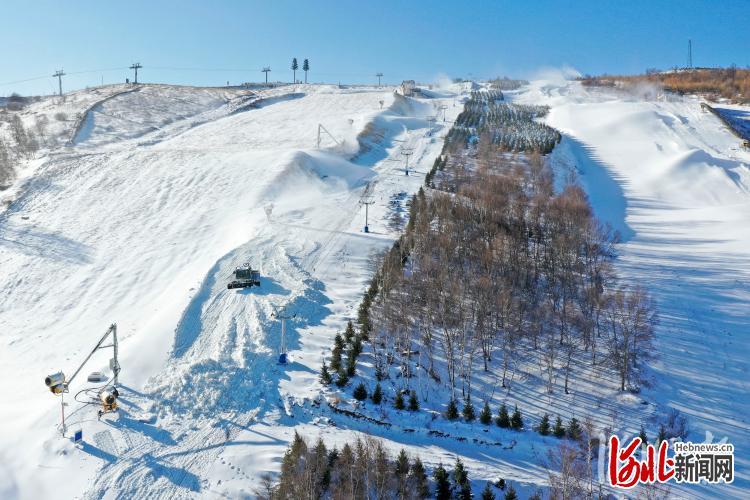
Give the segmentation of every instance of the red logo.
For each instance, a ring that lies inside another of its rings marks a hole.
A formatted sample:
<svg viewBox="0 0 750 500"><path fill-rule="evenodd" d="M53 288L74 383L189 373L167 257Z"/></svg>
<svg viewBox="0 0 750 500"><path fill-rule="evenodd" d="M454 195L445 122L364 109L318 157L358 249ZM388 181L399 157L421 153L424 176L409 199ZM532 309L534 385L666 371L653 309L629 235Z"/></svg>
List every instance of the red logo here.
<svg viewBox="0 0 750 500"><path fill-rule="evenodd" d="M651 443L646 445L646 460L639 461L633 456L636 451L641 448L642 442L638 436L625 448L621 449L618 437L614 435L610 438L609 459L609 481L612 486L627 489L632 488L639 483L650 484L656 482L664 483L674 476L675 472L673 459L666 457L669 445L668 441L662 441L659 446L658 455L658 461L655 460L656 449Z"/></svg>

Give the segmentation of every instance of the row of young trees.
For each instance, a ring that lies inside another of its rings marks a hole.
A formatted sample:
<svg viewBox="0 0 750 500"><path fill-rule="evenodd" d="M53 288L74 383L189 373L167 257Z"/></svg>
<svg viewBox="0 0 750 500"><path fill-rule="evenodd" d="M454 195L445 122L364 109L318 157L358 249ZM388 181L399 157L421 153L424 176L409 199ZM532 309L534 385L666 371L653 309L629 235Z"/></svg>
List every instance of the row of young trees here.
<svg viewBox="0 0 750 500"><path fill-rule="evenodd" d="M454 135L461 135L468 140L472 140L483 133L488 139L502 148L509 151L534 151L543 154L549 153L561 139L559 132L545 124L535 120L547 114L550 108L544 106L509 104L485 97L492 92L500 92L491 90L483 92L473 92L463 111L456 119Z"/></svg>
<svg viewBox="0 0 750 500"><path fill-rule="evenodd" d="M551 392L559 375L563 378L566 393L574 382L577 365L587 364L604 377L617 376L621 391L640 387L643 361L648 358L656 317L655 306L644 289L619 281L612 266L617 235L596 220L584 191L573 181L560 192L554 192L552 173L538 153L512 157L484 133L476 145L454 151L461 161L438 160L432 174L433 191L428 195L422 188L413 198L405 233L385 256L360 310L360 324L372 341L376 368L385 373L381 366L397 363L406 383L413 374L415 353L419 364L438 381L442 378L435 362L445 361L448 388L470 398L474 371L498 371L504 388L510 372L519 362L534 362Z"/></svg>
<svg viewBox="0 0 750 500"><path fill-rule="evenodd" d="M270 476L264 476L261 486L255 491L258 497L265 500L295 500L304 499L315 500L325 498L334 500L382 499L419 500L429 498L467 500L474 498L468 472L459 457L450 471L441 464L434 469L431 482L427 471L419 457L410 457L403 448L394 459L380 440L370 437L358 438L352 443L345 443L342 448L328 448L320 437L313 446L295 432L294 438L283 458L279 478L274 482ZM501 479L494 485L488 482L481 493L482 500L496 500L495 488L505 491L502 497L506 500L517 500L518 496L513 486Z"/></svg>

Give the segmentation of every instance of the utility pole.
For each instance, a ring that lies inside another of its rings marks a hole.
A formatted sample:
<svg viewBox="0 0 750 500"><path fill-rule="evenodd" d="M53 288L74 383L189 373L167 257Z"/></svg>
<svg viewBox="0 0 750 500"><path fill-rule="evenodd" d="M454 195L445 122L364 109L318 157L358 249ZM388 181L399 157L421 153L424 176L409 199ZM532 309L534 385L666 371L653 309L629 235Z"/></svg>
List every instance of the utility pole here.
<svg viewBox="0 0 750 500"><path fill-rule="evenodd" d="M264 67L261 71L265 73L265 83L268 84L268 74L271 70L271 68L269 67Z"/></svg>
<svg viewBox="0 0 750 500"><path fill-rule="evenodd" d="M369 201L361 200L361 204L365 205L366 213L366 218L365 222L364 231L365 233L369 233L368 217L369 213L369 205L370 205L374 204L374 200L370 199Z"/></svg>
<svg viewBox="0 0 750 500"><path fill-rule="evenodd" d="M56 77L58 78L59 90L59 95L62 96L62 92L61 79L65 74L63 70L57 70L54 75L51 76Z"/></svg>
<svg viewBox="0 0 750 500"><path fill-rule="evenodd" d="M406 161L405 168L405 175L408 176L409 174L409 157L415 153L411 150L401 150L401 155L405 156Z"/></svg>
<svg viewBox="0 0 750 500"><path fill-rule="evenodd" d="M382 86L381 85L381 79L383 75L383 73L381 72L379 72L375 75L378 79L378 87Z"/></svg>
<svg viewBox="0 0 750 500"><path fill-rule="evenodd" d="M130 66L130 69L133 69L135 73L134 82L134 84L138 84L138 69L143 67L142 66L140 63L135 63Z"/></svg>
<svg viewBox="0 0 750 500"><path fill-rule="evenodd" d="M290 315L284 314L284 309L282 309L281 312L277 311L274 313L274 317L279 318L281 322L281 331L280 354L278 360L279 364L287 364L287 356L285 336L285 323L287 319L292 319L296 317L296 312L294 315Z"/></svg>
<svg viewBox="0 0 750 500"><path fill-rule="evenodd" d="M687 63L688 69L692 70L693 66L692 57L692 41L690 38L688 41L688 58Z"/></svg>

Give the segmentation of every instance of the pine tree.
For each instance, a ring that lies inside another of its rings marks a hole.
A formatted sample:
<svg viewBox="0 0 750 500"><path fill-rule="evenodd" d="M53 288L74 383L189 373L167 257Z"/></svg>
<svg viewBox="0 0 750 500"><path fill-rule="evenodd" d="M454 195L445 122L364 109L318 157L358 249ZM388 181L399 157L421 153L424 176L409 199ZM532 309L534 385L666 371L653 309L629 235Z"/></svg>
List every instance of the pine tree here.
<svg viewBox="0 0 750 500"><path fill-rule="evenodd" d="M436 500L450 500L451 496L451 487L449 479L449 474L442 464L438 464L440 465L434 470L433 475L435 482L435 495Z"/></svg>
<svg viewBox="0 0 750 500"><path fill-rule="evenodd" d="M521 430L523 427L523 421L520 412L516 404L514 410L510 420L510 425L512 429L517 430Z"/></svg>
<svg viewBox="0 0 750 500"><path fill-rule="evenodd" d="M499 409L498 415L496 418L496 423L499 427L504 428L510 428L510 420L507 409L507 407L504 402Z"/></svg>
<svg viewBox="0 0 750 500"><path fill-rule="evenodd" d="M646 433L643 425L641 425L639 436L642 442L642 446L647 444L648 442Z"/></svg>
<svg viewBox="0 0 750 500"><path fill-rule="evenodd" d="M355 376L356 372L356 355L351 348L347 353L346 362L346 372L349 377Z"/></svg>
<svg viewBox="0 0 750 500"><path fill-rule="evenodd" d="M409 399L408 408L411 411L418 411L420 407L416 392L415 390L411 390Z"/></svg>
<svg viewBox="0 0 750 500"><path fill-rule="evenodd" d="M410 468L409 464L409 460L407 455L404 449L401 449L396 461L395 467L395 471L396 475L401 477L406 476Z"/></svg>
<svg viewBox="0 0 750 500"><path fill-rule="evenodd" d="M471 492L471 486L468 477L468 473L459 457L457 457L453 472L453 479L457 493L456 498L463 500L471 500L472 497Z"/></svg>
<svg viewBox="0 0 750 500"><path fill-rule="evenodd" d="M423 465L420 459L417 456L412 463L409 474L409 484L416 497L423 499L428 497L430 493L428 479Z"/></svg>
<svg viewBox="0 0 750 500"><path fill-rule="evenodd" d="M351 319L347 324L347 326L345 330L344 335L345 342L350 343L354 337L355 333Z"/></svg>
<svg viewBox="0 0 750 500"><path fill-rule="evenodd" d="M518 500L518 496L512 484L509 484L506 492L504 496L504 500Z"/></svg>
<svg viewBox="0 0 750 500"><path fill-rule="evenodd" d="M582 435L582 429L579 423L574 416L570 421L568 425L567 431L567 435L570 439L575 440L579 440Z"/></svg>
<svg viewBox="0 0 750 500"><path fill-rule="evenodd" d="M291 70L292 68L294 76L293 83L297 83L296 78L296 71L298 68L298 63L296 57L292 59Z"/></svg>
<svg viewBox="0 0 750 500"><path fill-rule="evenodd" d="M382 399L382 391L381 387L379 383L377 383L375 388L371 396L372 401L373 403L378 405L381 403Z"/></svg>
<svg viewBox="0 0 750 500"><path fill-rule="evenodd" d="M549 435L550 431L550 425L549 418L548 414L545 413L541 420L541 421L537 429L540 434L544 436L545 436Z"/></svg>
<svg viewBox="0 0 750 500"><path fill-rule="evenodd" d="M479 418L480 422L485 425L489 425L492 423L492 419L491 410L487 401L486 400L482 410L480 413Z"/></svg>
<svg viewBox="0 0 750 500"><path fill-rule="evenodd" d="M320 374L319 378L320 382L324 385L330 385L332 382L332 377L324 360L322 365Z"/></svg>
<svg viewBox="0 0 750 500"><path fill-rule="evenodd" d="M482 492L481 500L495 500L495 495L492 489L492 486L490 482L487 482L484 489Z"/></svg>
<svg viewBox="0 0 750 500"><path fill-rule="evenodd" d="M447 407L445 415L447 419L452 420L454 420L458 418L458 411L455 399L452 398L449 403Z"/></svg>
<svg viewBox="0 0 750 500"><path fill-rule="evenodd" d="M465 399L464 407L462 412L464 417L466 421L471 422L475 419L475 413L473 405L469 397Z"/></svg>
<svg viewBox="0 0 750 500"><path fill-rule="evenodd" d="M359 401L364 401L367 397L367 391L365 386L364 383L360 382L356 387L353 392L353 397Z"/></svg>
<svg viewBox="0 0 750 500"><path fill-rule="evenodd" d="M337 376L336 385L341 388L343 388L348 382L349 378L345 371L343 370L339 370L337 374Z"/></svg>
<svg viewBox="0 0 750 500"><path fill-rule="evenodd" d="M332 370L337 371L341 370L341 349L334 347L331 358L330 366Z"/></svg>
<svg viewBox="0 0 750 500"><path fill-rule="evenodd" d="M362 339L357 335L353 337L353 338L351 350L356 358L358 356L362 353Z"/></svg>
<svg viewBox="0 0 750 500"><path fill-rule="evenodd" d="M566 432L561 419L559 415L556 419L555 425L553 429L553 435L558 438L561 438L565 437Z"/></svg>
<svg viewBox="0 0 750 500"><path fill-rule="evenodd" d="M528 500L543 500L542 494L541 491L538 490L530 496L529 495Z"/></svg>
<svg viewBox="0 0 750 500"><path fill-rule="evenodd" d="M402 391L397 391L394 403L394 407L398 410L403 410L405 407L403 396L401 392Z"/></svg>
<svg viewBox="0 0 750 500"><path fill-rule="evenodd" d="M305 74L305 83L307 83L307 74L310 68L309 66L309 62L307 58L305 58L303 62L303 64L302 68Z"/></svg>
<svg viewBox="0 0 750 500"><path fill-rule="evenodd" d="M337 332L334 338L334 348L339 348L337 349L343 350L345 342L340 333Z"/></svg>

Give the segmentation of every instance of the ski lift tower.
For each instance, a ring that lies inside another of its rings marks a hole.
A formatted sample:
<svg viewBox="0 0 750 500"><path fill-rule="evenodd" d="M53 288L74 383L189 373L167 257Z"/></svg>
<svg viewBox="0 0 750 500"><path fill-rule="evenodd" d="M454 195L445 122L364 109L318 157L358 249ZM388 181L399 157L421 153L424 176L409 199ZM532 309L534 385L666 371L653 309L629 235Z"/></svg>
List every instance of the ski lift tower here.
<svg viewBox="0 0 750 500"><path fill-rule="evenodd" d="M409 174L409 157L414 154L414 151L409 149L405 149L401 151L401 155L405 156L405 175L408 176Z"/></svg>
<svg viewBox="0 0 750 500"><path fill-rule="evenodd" d="M360 201L361 204L365 206L365 210L366 214L364 230L365 233L369 233L369 226L368 222L369 210L369 205L375 204L373 199L365 199Z"/></svg>
<svg viewBox="0 0 750 500"><path fill-rule="evenodd" d="M287 319L292 319L296 317L296 313L292 315L285 314L285 307L280 311L276 310L273 316L281 320L281 325L280 353L279 355L278 363L282 365L287 365L287 355L285 333L285 325Z"/></svg>

